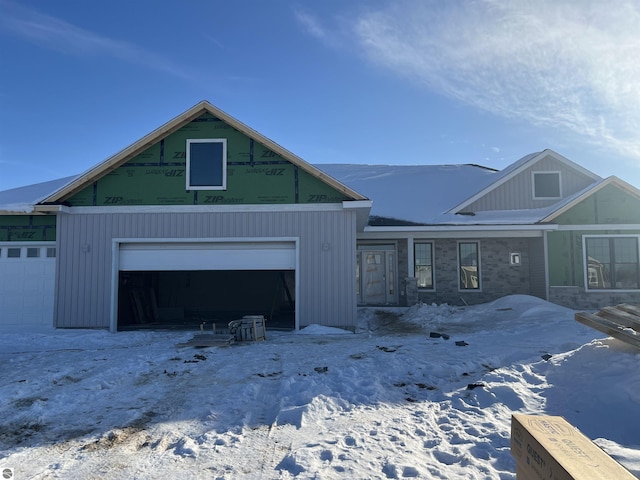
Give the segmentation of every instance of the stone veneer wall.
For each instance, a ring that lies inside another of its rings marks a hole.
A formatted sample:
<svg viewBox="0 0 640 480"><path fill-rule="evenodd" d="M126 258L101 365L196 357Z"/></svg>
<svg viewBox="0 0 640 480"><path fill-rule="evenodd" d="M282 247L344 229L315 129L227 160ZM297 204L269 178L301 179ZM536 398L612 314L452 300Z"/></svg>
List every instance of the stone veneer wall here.
<svg viewBox="0 0 640 480"><path fill-rule="evenodd" d="M458 266L457 251L458 241L454 239L434 239L435 291L419 290L418 294L419 302L457 305L486 303L507 295L520 294L531 294L530 281L530 271L529 240L525 238L501 238L493 239L489 238L480 240L481 290L477 291L468 290L458 291ZM510 255L513 251L521 254L521 264L517 266L510 264Z"/></svg>
<svg viewBox="0 0 640 480"><path fill-rule="evenodd" d="M408 243L407 239L399 239L396 244L397 254L397 274L399 293L398 302L400 306L406 306L414 304L416 302L408 302L407 299L412 295L408 295L411 285L407 284L408 270Z"/></svg>
<svg viewBox="0 0 640 480"><path fill-rule="evenodd" d="M586 292L583 287L572 286L574 287L549 287L549 300L550 302L578 310L598 310L603 307L616 305L624 303L640 304L640 292Z"/></svg>

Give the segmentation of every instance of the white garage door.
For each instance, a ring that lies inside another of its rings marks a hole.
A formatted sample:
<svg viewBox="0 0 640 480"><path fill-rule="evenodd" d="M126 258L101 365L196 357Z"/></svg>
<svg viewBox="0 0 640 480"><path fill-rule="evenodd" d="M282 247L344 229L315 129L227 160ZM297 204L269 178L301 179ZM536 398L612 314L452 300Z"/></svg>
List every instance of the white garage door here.
<svg viewBox="0 0 640 480"><path fill-rule="evenodd" d="M124 243L120 245L119 269L126 271L160 271L217 270L296 270L296 255L295 242L265 241L255 242L244 242L150 243Z"/></svg>
<svg viewBox="0 0 640 480"><path fill-rule="evenodd" d="M2 243L0 247L0 326L49 327L53 327L53 315L55 284L55 262L56 250L53 243L43 244L34 244Z"/></svg>

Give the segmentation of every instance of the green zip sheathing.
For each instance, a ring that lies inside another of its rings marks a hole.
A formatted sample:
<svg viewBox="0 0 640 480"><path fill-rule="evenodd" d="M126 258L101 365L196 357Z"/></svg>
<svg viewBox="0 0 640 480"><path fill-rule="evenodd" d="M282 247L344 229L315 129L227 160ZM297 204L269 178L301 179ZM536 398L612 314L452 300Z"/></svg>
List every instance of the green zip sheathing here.
<svg viewBox="0 0 640 480"><path fill-rule="evenodd" d="M6 241L11 242L25 242L32 241L36 242L45 241L56 241L56 216L32 215L5 215L0 217L0 242Z"/></svg>
<svg viewBox="0 0 640 480"><path fill-rule="evenodd" d="M614 185L607 185L599 191L580 202L569 210L558 216L553 222L564 225L584 225L629 224L640 224L640 199L627 193Z"/></svg>
<svg viewBox="0 0 640 480"><path fill-rule="evenodd" d="M577 286L584 287L584 267L583 244L583 236L588 235L633 235L640 234L640 230L579 230L574 231L557 231L549 232L547 239L549 263L549 286Z"/></svg>
<svg viewBox="0 0 640 480"><path fill-rule="evenodd" d="M608 185L590 196L556 218L553 222L562 225L602 225L602 229L561 230L548 233L549 281L549 286L577 286L584 287L584 272L583 235L607 235L640 234L640 230L634 230L606 229L606 225L640 225L640 199L626 192L614 185Z"/></svg>
<svg viewBox="0 0 640 480"><path fill-rule="evenodd" d="M90 186L66 199L65 204L72 206L148 205L201 205L252 204L339 203L349 198L320 180L211 114L206 113L148 148L124 164L96 181ZM186 190L186 139L223 139L227 139L227 190Z"/></svg>

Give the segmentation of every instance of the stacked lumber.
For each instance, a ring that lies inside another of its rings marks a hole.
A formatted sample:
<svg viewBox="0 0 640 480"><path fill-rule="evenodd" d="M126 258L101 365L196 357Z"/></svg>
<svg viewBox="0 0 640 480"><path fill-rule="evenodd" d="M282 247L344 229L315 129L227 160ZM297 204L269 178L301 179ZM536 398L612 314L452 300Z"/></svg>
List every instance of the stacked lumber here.
<svg viewBox="0 0 640 480"><path fill-rule="evenodd" d="M603 308L595 314L584 312L579 312L575 314L576 321L595 329L638 348L640 348L640 306L628 304L621 304L616 306L609 306Z"/></svg>

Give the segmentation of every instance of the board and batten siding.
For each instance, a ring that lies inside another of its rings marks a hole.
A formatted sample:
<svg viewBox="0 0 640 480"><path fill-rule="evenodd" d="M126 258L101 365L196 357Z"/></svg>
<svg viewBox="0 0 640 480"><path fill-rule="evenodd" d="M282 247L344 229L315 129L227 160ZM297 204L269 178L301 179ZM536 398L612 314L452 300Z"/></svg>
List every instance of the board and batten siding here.
<svg viewBox="0 0 640 480"><path fill-rule="evenodd" d="M55 326L62 328L110 328L112 256L112 239L144 238L195 239L294 237L299 239L299 291L298 320L300 328L312 324L354 328L357 314L355 285L356 221L355 212L351 210L331 211L188 213L136 213L60 214L58 218L58 259L59 263L55 312Z"/></svg>
<svg viewBox="0 0 640 480"><path fill-rule="evenodd" d="M559 171L561 178L561 187L563 198L582 190L594 182L592 178L571 168L564 163L549 157L537 161L532 167L526 169L477 200L464 208L464 211L475 212L479 211L512 210L542 208L557 203L557 199L547 200L533 199L533 185L532 176L533 172L542 172Z"/></svg>

